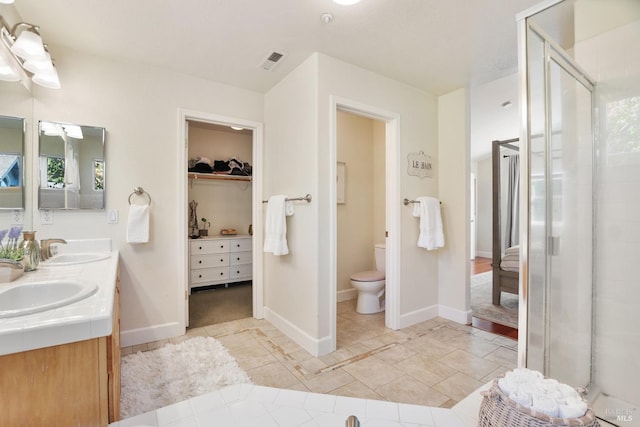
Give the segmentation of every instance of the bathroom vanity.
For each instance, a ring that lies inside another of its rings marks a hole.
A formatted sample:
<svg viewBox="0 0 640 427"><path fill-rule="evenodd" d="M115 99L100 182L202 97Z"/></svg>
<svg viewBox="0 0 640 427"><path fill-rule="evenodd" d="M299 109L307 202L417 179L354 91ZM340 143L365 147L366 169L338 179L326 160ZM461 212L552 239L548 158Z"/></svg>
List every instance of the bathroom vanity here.
<svg viewBox="0 0 640 427"><path fill-rule="evenodd" d="M252 237L247 235L236 235L234 236L208 237L190 240L189 250L190 254L190 290L197 287L251 280L252 276Z"/></svg>
<svg viewBox="0 0 640 427"><path fill-rule="evenodd" d="M118 251L97 261L77 263L70 261L55 265L49 261L43 262L36 271L27 273L15 281L0 284L0 293L14 287L40 283L87 282L95 283L97 287L93 294L81 300L60 307L23 315L0 318L0 412L3 426L45 425L50 426L104 426L119 419L120 405L120 291L118 275Z"/></svg>

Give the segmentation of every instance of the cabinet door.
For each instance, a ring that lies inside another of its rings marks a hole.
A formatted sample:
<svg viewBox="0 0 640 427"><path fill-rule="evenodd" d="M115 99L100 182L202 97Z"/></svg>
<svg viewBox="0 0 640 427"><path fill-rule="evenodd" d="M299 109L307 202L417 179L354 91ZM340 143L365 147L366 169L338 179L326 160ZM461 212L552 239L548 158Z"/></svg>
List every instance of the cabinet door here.
<svg viewBox="0 0 640 427"><path fill-rule="evenodd" d="M112 327L112 334L107 339L107 359L108 381L108 415L110 423L120 420L121 379L121 355L120 332L120 281L117 277L114 299Z"/></svg>
<svg viewBox="0 0 640 427"><path fill-rule="evenodd" d="M230 267L230 277L233 281L233 279L250 279L252 276L252 264L243 264L241 265L235 265Z"/></svg>
<svg viewBox="0 0 640 427"><path fill-rule="evenodd" d="M233 239L229 241L229 247L231 252L235 252L252 251L252 238L236 238L238 239Z"/></svg>
<svg viewBox="0 0 640 427"><path fill-rule="evenodd" d="M229 278L229 267L218 267L220 268L200 269L191 271L191 283L195 285L196 284L211 283L215 282L224 281Z"/></svg>
<svg viewBox="0 0 640 427"><path fill-rule="evenodd" d="M191 256L191 269L211 268L218 267L229 266L229 254L225 253L221 253L219 254L214 254Z"/></svg>
<svg viewBox="0 0 640 427"><path fill-rule="evenodd" d="M229 251L229 240L225 239L212 239L208 240L201 240L191 241L190 250L191 248L191 255L196 255L218 253L225 253Z"/></svg>
<svg viewBox="0 0 640 427"><path fill-rule="evenodd" d="M252 263L252 252L234 252L230 254L230 265L246 264L251 263Z"/></svg>

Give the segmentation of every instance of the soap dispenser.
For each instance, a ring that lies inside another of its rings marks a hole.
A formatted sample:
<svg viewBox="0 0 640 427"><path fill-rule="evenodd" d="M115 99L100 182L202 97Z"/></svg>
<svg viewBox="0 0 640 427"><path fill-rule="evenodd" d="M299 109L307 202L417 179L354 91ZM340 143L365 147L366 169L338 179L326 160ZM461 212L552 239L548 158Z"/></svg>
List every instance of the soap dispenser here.
<svg viewBox="0 0 640 427"><path fill-rule="evenodd" d="M40 249L38 243L35 239L35 231L23 231L23 240L20 245L24 252L23 264L25 272L36 270L38 266L40 259Z"/></svg>

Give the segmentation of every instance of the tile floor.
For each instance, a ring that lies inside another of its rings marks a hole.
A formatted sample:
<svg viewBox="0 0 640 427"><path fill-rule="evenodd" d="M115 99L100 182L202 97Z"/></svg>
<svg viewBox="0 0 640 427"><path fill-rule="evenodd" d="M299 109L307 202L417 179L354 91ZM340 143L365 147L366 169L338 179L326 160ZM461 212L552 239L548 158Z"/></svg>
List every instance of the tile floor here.
<svg viewBox="0 0 640 427"><path fill-rule="evenodd" d="M338 303L337 336L337 351L318 358L312 356L266 321L250 318L189 330L186 336L121 349L123 354L155 349L169 342L175 343L195 335L212 336L221 342L236 359L240 367L246 371L255 385L308 392L436 407L449 408L492 379L517 365L517 341L444 319L437 318L397 331L384 327L384 313L372 315L361 315L355 312L355 300Z"/></svg>

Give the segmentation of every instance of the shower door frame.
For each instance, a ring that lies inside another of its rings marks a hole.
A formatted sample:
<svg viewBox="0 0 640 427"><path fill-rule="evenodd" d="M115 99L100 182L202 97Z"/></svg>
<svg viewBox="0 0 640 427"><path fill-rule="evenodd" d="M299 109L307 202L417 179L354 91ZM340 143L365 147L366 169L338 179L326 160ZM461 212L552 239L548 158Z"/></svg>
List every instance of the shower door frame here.
<svg viewBox="0 0 640 427"><path fill-rule="evenodd" d="M528 35L530 30L536 33L544 43L543 52L544 116L544 134L545 156L549 150L552 133L552 124L550 106L550 62L554 62L591 93L592 184L595 178L597 165L596 156L596 83L542 29L527 19L565 0L551 0L524 12L517 17L518 25L520 107L521 133L520 138L523 148L521 152L521 185L520 213L521 229L519 292L519 306L523 308L519 313L518 367L527 367L529 338L529 271L531 206L530 202L531 192L530 183L531 165L530 161L531 131L529 80L529 45ZM550 263L545 262L545 288L543 296L544 332L543 362L545 371L549 371L549 360L548 355L549 343L548 298L550 283ZM594 185L592 189L592 239L593 243L591 265L592 273L590 289L594 290L595 272L594 254L595 250L595 205L596 193ZM550 214L551 204L546 204L545 223L545 232L548 239L550 235L551 223L546 221L552 218ZM551 176L551 165L545 160L545 177ZM545 192L548 198L549 179L546 179L547 191ZM549 254L549 245L545 249L546 258ZM593 310L590 320L593 331ZM593 352L590 348L590 357L593 358ZM590 383L594 372L590 372Z"/></svg>

